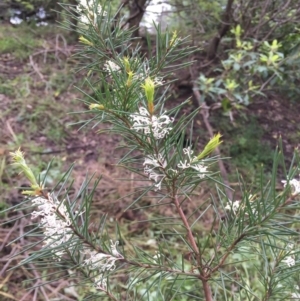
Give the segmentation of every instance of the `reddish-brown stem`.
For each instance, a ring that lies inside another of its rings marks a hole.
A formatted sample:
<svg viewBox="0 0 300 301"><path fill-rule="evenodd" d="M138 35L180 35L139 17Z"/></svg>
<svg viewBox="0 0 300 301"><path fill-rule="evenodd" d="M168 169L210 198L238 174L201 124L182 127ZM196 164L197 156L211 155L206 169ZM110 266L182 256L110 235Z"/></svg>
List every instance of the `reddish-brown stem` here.
<svg viewBox="0 0 300 301"><path fill-rule="evenodd" d="M205 301L213 301L212 294L210 287L207 280L202 280L202 283L205 297Z"/></svg>
<svg viewBox="0 0 300 301"><path fill-rule="evenodd" d="M228 249L219 262L214 268L210 270L210 274L211 274L218 270L225 262L231 252L240 241L244 238L246 234L244 233L243 233L236 239Z"/></svg>
<svg viewBox="0 0 300 301"><path fill-rule="evenodd" d="M187 272L182 270L163 267L158 265L152 264L146 264L133 261L129 260L125 258L119 258L118 260L121 262L138 267L140 267L146 269L152 269L164 271L174 274L183 275L195 276L195 273L191 272ZM100 247L93 244L93 243L86 239L86 237L81 233L71 224L69 227L73 232L84 244L88 246L93 250L94 250L98 253L102 253L105 254L110 255L109 253L104 250ZM66 217L60 211L58 207L56 210L56 214L64 221ZM44 191L43 190L42 195L45 199L49 200L49 195ZM201 275L197 275L199 279L203 280L201 281L207 280Z"/></svg>
<svg viewBox="0 0 300 301"><path fill-rule="evenodd" d="M207 276L206 269L203 269L201 259L201 255L200 253L191 229L187 219L182 209L177 194L173 199L174 203L182 221L186 229L189 242L196 256L198 266L200 267L200 278L202 282L205 298L206 301L213 301L212 297L212 293L206 277Z"/></svg>
<svg viewBox="0 0 300 301"><path fill-rule="evenodd" d="M187 233L188 239L194 252L197 256L197 259L199 256L199 250L196 243L191 230L190 227L190 226L184 213L179 202L178 197L179 196L175 196L174 199L174 203L182 221L187 231ZM197 265L201 266L199 261Z"/></svg>

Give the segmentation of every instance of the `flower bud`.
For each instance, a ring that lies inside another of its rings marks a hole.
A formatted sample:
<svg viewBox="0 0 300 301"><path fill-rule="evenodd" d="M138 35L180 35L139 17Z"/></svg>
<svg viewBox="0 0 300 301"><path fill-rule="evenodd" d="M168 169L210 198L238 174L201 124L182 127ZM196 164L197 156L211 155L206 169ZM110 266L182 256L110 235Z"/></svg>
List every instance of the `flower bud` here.
<svg viewBox="0 0 300 301"><path fill-rule="evenodd" d="M129 71L128 74L127 82L126 83L127 87L130 87L132 83L133 76L133 72L131 71Z"/></svg>
<svg viewBox="0 0 300 301"><path fill-rule="evenodd" d="M86 45L93 46L93 43L91 42L87 39L82 36L80 36L79 39L80 42Z"/></svg>
<svg viewBox="0 0 300 301"><path fill-rule="evenodd" d="M32 171L28 165L27 164L24 158L24 153L19 149L15 152L11 152L10 154L12 157L13 163L14 161L13 165L17 166L25 175L25 176L29 181L31 185L32 191L27 191L23 192L23 194L32 195L41 195L43 188L38 184L36 179Z"/></svg>
<svg viewBox="0 0 300 301"><path fill-rule="evenodd" d="M152 115L154 111L154 107L153 103L154 99L155 83L154 82L149 76L148 78L146 78L145 82L142 86L142 87L145 91L146 99L147 97L148 106L148 110L150 114L151 115Z"/></svg>
<svg viewBox="0 0 300 301"><path fill-rule="evenodd" d="M125 56L123 59L124 66L127 73L129 73L131 70L130 65L129 58Z"/></svg>
<svg viewBox="0 0 300 301"><path fill-rule="evenodd" d="M90 104L89 108L90 110L95 109L104 110L104 106L100 104L98 104L92 103L94 104Z"/></svg>
<svg viewBox="0 0 300 301"><path fill-rule="evenodd" d="M222 141L220 141L221 134L219 133L212 138L210 140L204 148L204 150L194 159L197 159L192 161L195 161L200 160L204 158L212 152L218 147L218 145L222 143Z"/></svg>

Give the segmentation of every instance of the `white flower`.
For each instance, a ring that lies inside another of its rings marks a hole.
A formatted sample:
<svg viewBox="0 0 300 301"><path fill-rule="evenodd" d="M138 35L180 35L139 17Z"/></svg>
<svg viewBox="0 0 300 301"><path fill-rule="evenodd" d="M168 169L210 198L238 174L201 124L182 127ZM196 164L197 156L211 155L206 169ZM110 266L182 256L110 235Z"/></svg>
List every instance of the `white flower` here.
<svg viewBox="0 0 300 301"><path fill-rule="evenodd" d="M145 63L144 66L143 70L137 70L137 73L134 74L133 77L134 80L143 81L147 78L153 78L153 81L155 86L160 86L164 84L164 82L163 77L152 77L150 73L151 73L149 66L147 67ZM142 62L138 62L141 64L142 64Z"/></svg>
<svg viewBox="0 0 300 301"><path fill-rule="evenodd" d="M133 122L132 129L136 130L137 132L139 131L143 131L145 135L151 134L155 137L154 138L158 140L164 138L172 129L173 128L167 126L173 122L173 118L171 118L168 116L164 114L158 117L154 115L151 116L147 109L143 107L139 107L139 114L137 113L129 115Z"/></svg>
<svg viewBox="0 0 300 301"><path fill-rule="evenodd" d="M111 248L113 255L97 252L95 250L85 249L84 254L89 257L83 261L83 264L87 266L91 270L95 270L99 271L103 273L107 271L114 270L116 267L115 262L120 259L121 259L125 258L117 251L116 246L118 245L118 241L117 240L115 244L111 241Z"/></svg>
<svg viewBox="0 0 300 301"><path fill-rule="evenodd" d="M119 259L108 254L101 253L97 253L94 249L93 251L88 250L90 251L85 253L85 254L90 256L89 258L84 260L84 265L88 265L89 269L93 270L97 269L101 272L103 272L116 269L115 268L115 262Z"/></svg>
<svg viewBox="0 0 300 301"><path fill-rule="evenodd" d="M161 190L161 186L164 178L166 177L164 175L161 180L156 184L153 186L155 186L155 190Z"/></svg>
<svg viewBox="0 0 300 301"><path fill-rule="evenodd" d="M167 165L167 161L163 158L162 154L158 153L157 158L154 156L150 156L146 157L144 163L142 164L146 167L144 167L144 173L148 175L149 179L154 181L156 184L154 185L156 189L154 190L160 190L161 188L162 182L165 177L165 174L159 173L160 169L164 169Z"/></svg>
<svg viewBox="0 0 300 301"><path fill-rule="evenodd" d="M103 291L107 291L107 282L106 278L103 277L103 274L99 274L101 275L96 276L94 280L95 285L96 289L102 290Z"/></svg>
<svg viewBox="0 0 300 301"><path fill-rule="evenodd" d="M88 24L86 25L90 24L90 20L86 15L82 14L81 16L80 14L80 19L81 23L86 24Z"/></svg>
<svg viewBox="0 0 300 301"><path fill-rule="evenodd" d="M120 71L121 68L117 64L110 60L109 60L104 64L104 68L110 75L112 72L116 72Z"/></svg>
<svg viewBox="0 0 300 301"><path fill-rule="evenodd" d="M225 210L229 210L229 211L233 210L231 211L236 215L240 207L240 201L236 201L232 202L233 201L228 201L227 205L225 206Z"/></svg>
<svg viewBox="0 0 300 301"><path fill-rule="evenodd" d="M294 256L288 256L282 261L286 263L288 267L291 267L295 265L295 261Z"/></svg>
<svg viewBox="0 0 300 301"><path fill-rule="evenodd" d="M94 5L94 1L92 0L80 0L80 2L77 6L76 8L78 12L80 15L80 19L81 23L86 24L91 24L89 23L96 24L97 16L98 15L106 16L107 15L107 11L103 11L102 6L99 4L96 8Z"/></svg>
<svg viewBox="0 0 300 301"><path fill-rule="evenodd" d="M152 180L157 183L162 175L156 173L152 171L151 172L147 173L149 172L144 172L149 175L149 179Z"/></svg>
<svg viewBox="0 0 300 301"><path fill-rule="evenodd" d="M145 165L147 166L149 165L155 167L159 167L160 165L157 159L156 160L153 156L150 156L146 157L144 163L143 162L144 167Z"/></svg>
<svg viewBox="0 0 300 301"><path fill-rule="evenodd" d="M62 244L70 240L72 236L72 232L69 226L71 225L71 220L69 214L65 205L52 197L51 194L48 194L48 198L38 197L32 200L33 205L37 205L38 211L32 212L31 217L33 219L41 216L41 220L39 226L43 228L43 232L46 237L43 241L45 247L57 248ZM64 253L63 248L53 251L56 256L61 257Z"/></svg>
<svg viewBox="0 0 300 301"><path fill-rule="evenodd" d="M112 240L111 239L111 249L112 255L118 258L123 258L123 256L119 253L117 249L117 245L119 244L119 241L116 241L114 244Z"/></svg>
<svg viewBox="0 0 300 301"><path fill-rule="evenodd" d="M172 168L169 168L167 171L168 175L172 177L178 174L178 171Z"/></svg>
<svg viewBox="0 0 300 301"><path fill-rule="evenodd" d="M183 148L183 151L184 155L187 155L189 159L189 161L193 161L192 157L193 151L191 148L191 146L190 146L186 148Z"/></svg>
<svg viewBox="0 0 300 301"><path fill-rule="evenodd" d="M284 183L284 187L288 186L286 185L289 184L292 188L292 194L295 195L299 194L300 192L300 181L296 180L297 179L293 179L288 181L283 180L282 183Z"/></svg>
<svg viewBox="0 0 300 301"><path fill-rule="evenodd" d="M200 178L204 178L205 176L206 171L207 173L207 166L204 166L203 164L197 163L199 164L192 165L191 168L192 168L197 171L198 171L198 174L197 174Z"/></svg>
<svg viewBox="0 0 300 301"><path fill-rule="evenodd" d="M191 156L193 155L193 151L191 148L191 146L188 147L183 149L183 155L188 158L183 161L182 160L178 163L180 164L177 164L178 168L184 169L191 168L197 171L199 173L197 174L200 178L204 178L207 171L207 166L204 166L206 165L200 163L194 164L193 163L197 162L197 158L195 156Z"/></svg>
<svg viewBox="0 0 300 301"><path fill-rule="evenodd" d="M190 167L191 166L189 162L188 164L186 159L184 162L180 161L179 164L177 164L178 167L182 169L186 169Z"/></svg>
<svg viewBox="0 0 300 301"><path fill-rule="evenodd" d="M100 290L107 291L107 281L105 277L104 278L105 273L109 271L113 271L116 267L116 261L124 258L117 250L117 246L119 242L117 240L114 244L111 239L111 249L112 255L99 252L86 248L83 253L87 258L83 261L83 265L87 266L87 268L98 273L94 280L95 287Z"/></svg>
<svg viewBox="0 0 300 301"><path fill-rule="evenodd" d="M297 293L293 293L292 292L291 297L296 300L300 300L300 293L296 292Z"/></svg>
<svg viewBox="0 0 300 301"><path fill-rule="evenodd" d="M77 6L76 8L79 13L83 12L94 13L94 12L100 15L100 14L107 15L107 12L105 11L103 11L102 7L99 3L97 7L94 6L94 0L80 0L80 2Z"/></svg>
<svg viewBox="0 0 300 301"><path fill-rule="evenodd" d="M165 168L167 166L167 162L166 161L163 157L161 153L159 153L156 159L155 156L150 156L146 157L144 162L143 165L146 166L145 169L148 166L159 167Z"/></svg>
<svg viewBox="0 0 300 301"><path fill-rule="evenodd" d="M159 86L164 84L163 78L161 77L155 77L153 80L154 84L157 86Z"/></svg>

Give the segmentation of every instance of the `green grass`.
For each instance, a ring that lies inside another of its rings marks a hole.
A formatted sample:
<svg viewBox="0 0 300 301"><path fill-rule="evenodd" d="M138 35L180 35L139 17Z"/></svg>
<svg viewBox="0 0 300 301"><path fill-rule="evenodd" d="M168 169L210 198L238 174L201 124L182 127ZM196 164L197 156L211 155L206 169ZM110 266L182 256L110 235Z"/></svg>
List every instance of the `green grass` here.
<svg viewBox="0 0 300 301"><path fill-rule="evenodd" d="M14 28L5 26L5 30L0 31L0 54L12 54L16 58L20 60L24 60L37 48L42 46L42 40L35 38L33 33L31 30L30 26L22 26Z"/></svg>
<svg viewBox="0 0 300 301"><path fill-rule="evenodd" d="M269 174L272 169L273 156L274 152L274 147L265 138L269 136L260 125L256 117L254 116L240 116L235 119L234 123L231 122L227 116L222 116L221 112L218 114L214 114L211 119L215 129L221 132L223 142L220 147L221 152L223 157L226 157L230 159L224 161L226 165L230 182L237 182L239 177L242 177L246 183L255 183L259 177L262 169L264 173ZM239 174L236 173L237 169Z"/></svg>
<svg viewBox="0 0 300 301"><path fill-rule="evenodd" d="M54 26L40 27L24 24L14 27L8 25L0 26L0 69L5 68L4 73L0 75L0 92L2 107L0 114L0 151L4 152L0 159L0 186L2 193L3 200L10 199L13 191L12 183L19 181L20 177L9 165L9 152L14 151L20 147L26 152L29 163L34 162L34 168L37 175L47 168L48 163L54 155L46 157L38 154L47 151L66 149L68 143L66 139L70 130L67 125L78 120L77 114L73 116L67 115L73 111L78 111L81 104L75 101L78 95L75 88L70 89L75 82L75 71L68 61L69 57L63 54L57 56L55 51L56 43L56 37L60 36L60 41L69 34ZM58 179L67 162L63 164L59 158L52 168L51 174L52 184Z"/></svg>

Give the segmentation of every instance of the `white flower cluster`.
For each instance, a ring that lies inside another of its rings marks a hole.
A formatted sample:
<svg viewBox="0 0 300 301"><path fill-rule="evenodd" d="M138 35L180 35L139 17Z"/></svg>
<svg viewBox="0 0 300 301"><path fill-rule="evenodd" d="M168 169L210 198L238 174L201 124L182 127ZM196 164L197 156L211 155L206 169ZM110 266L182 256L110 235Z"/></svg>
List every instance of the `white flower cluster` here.
<svg viewBox="0 0 300 301"><path fill-rule="evenodd" d="M147 135L153 135L153 137L157 140L164 138L172 129L173 128L168 126L168 125L173 122L173 118L171 118L165 114L162 115L157 117L158 116L152 115L152 117L145 107L140 107L139 109L139 113L135 113L130 115L130 119L131 118L133 122L132 129L136 130L138 133L138 131L142 131Z"/></svg>
<svg viewBox="0 0 300 301"><path fill-rule="evenodd" d="M295 266L296 263L295 258L294 252L293 248L294 250L294 245L291 243L287 245L288 256L285 257L283 261L288 267L292 267Z"/></svg>
<svg viewBox="0 0 300 301"><path fill-rule="evenodd" d="M227 210L231 211L231 209L235 216L238 212L240 207L240 201L236 200L238 201L230 201L230 199L225 207L225 210Z"/></svg>
<svg viewBox="0 0 300 301"><path fill-rule="evenodd" d="M124 258L117 250L118 241L117 240L114 244L111 240L111 247L112 255L109 254L99 253L94 250L90 250L89 248L84 251L84 255L88 257L88 258L84 260L83 264L87 266L90 270L95 270L97 271L97 275L94 280L95 285L97 289L102 290L107 290L107 284L105 276L105 272L111 271L115 269L116 267L115 263L116 261Z"/></svg>
<svg viewBox="0 0 300 301"><path fill-rule="evenodd" d="M165 177L165 174L159 172L161 168L165 168L167 164L162 155L160 154L159 153L156 159L154 156L149 156L145 158L145 160L143 164L145 166L144 169L144 173L148 175L150 180L152 180L157 184L153 185L155 186L155 190L160 190L162 182Z"/></svg>
<svg viewBox="0 0 300 301"><path fill-rule="evenodd" d="M156 87L157 86L161 86L165 83L162 77L155 77L154 76L153 81ZM146 75L143 75L145 74L137 73L139 74L134 74L133 79L136 80L143 80L143 81L148 77L150 76Z"/></svg>
<svg viewBox="0 0 300 301"><path fill-rule="evenodd" d="M282 183L284 183L284 187L288 186L286 185L289 184L292 188L292 194L294 195L298 195L300 192L300 181L296 180L297 179L293 179L291 180L287 180L289 181L283 180Z"/></svg>
<svg viewBox="0 0 300 301"><path fill-rule="evenodd" d="M282 261L284 262L289 266L287 267L291 267L295 265L295 260L294 256L288 256Z"/></svg>
<svg viewBox="0 0 300 301"><path fill-rule="evenodd" d="M95 0L80 0L80 2L77 6L76 8L78 12L80 15L80 20L83 24L87 24L87 25L91 23L96 25L97 15L101 15L106 16L107 14L107 12L103 11L102 7L99 3L95 8Z"/></svg>
<svg viewBox="0 0 300 301"><path fill-rule="evenodd" d="M293 292L291 295L291 296L293 299L294 300L298 300L299 301L300 299L300 293L298 292ZM294 289L299 291L300 289L298 285L297 285L294 287L296 288Z"/></svg>
<svg viewBox="0 0 300 301"><path fill-rule="evenodd" d="M156 86L160 86L164 84L163 77L154 77L153 81Z"/></svg>
<svg viewBox="0 0 300 301"><path fill-rule="evenodd" d="M163 77L154 77L154 79L152 75L151 74L149 66L148 68L145 62L144 64L140 60L139 64L141 64L143 64L144 67L143 69L139 70L136 71L138 72L134 74L133 77L134 80L144 81L145 79L151 77L155 85L156 86L160 86L164 84L165 83L163 79Z"/></svg>
<svg viewBox="0 0 300 301"><path fill-rule="evenodd" d="M248 198L249 204L248 202L246 207L245 204L241 204L241 201L238 200L234 201L229 200L227 203L226 207L225 205L225 210L232 211L234 215L237 215L239 212L240 214L241 209L247 209L247 211L243 212L246 214L244 215L249 215L248 209L249 210L251 210L251 213L255 216L259 215L258 214L258 201L256 195L249 194Z"/></svg>
<svg viewBox="0 0 300 301"><path fill-rule="evenodd" d="M104 70L108 72L110 75L112 72L116 72L120 71L121 68L114 62L110 60L107 60L105 64L104 65Z"/></svg>
<svg viewBox="0 0 300 301"><path fill-rule="evenodd" d="M64 243L70 240L72 237L73 232L70 226L71 224L71 220L69 214L65 205L52 197L49 193L47 198L41 197L34 198L32 202L35 206L36 204L39 210L32 212L32 218L42 217L39 224L43 229L43 231L46 237L43 241L45 247L50 247L54 249L52 252L61 260L61 256L65 254L64 248L58 248ZM112 255L98 252L92 250L88 247L84 249L83 254L86 259L83 260L83 265L87 266L91 270L97 270L97 275L94 280L96 288L102 290L106 290L106 279L103 277L105 272L115 269L115 261L125 258L117 251L118 240L114 244L111 240L111 249Z"/></svg>
<svg viewBox="0 0 300 301"><path fill-rule="evenodd" d="M205 164L197 163L195 165L195 162L197 162L197 157L195 156L191 156L193 155L193 151L190 146L186 148L183 149L184 156L187 158L183 161L180 161L178 165L177 164L178 168L184 169L191 168L197 171L198 172L197 174L200 178L204 178L207 171L207 166L203 165Z"/></svg>
<svg viewBox="0 0 300 301"><path fill-rule="evenodd" d="M295 292L291 294L291 298L294 300L298 300L299 301L300 299L300 293L296 292Z"/></svg>
<svg viewBox="0 0 300 301"><path fill-rule="evenodd" d="M143 162L144 168L144 173L148 175L149 179L154 181L156 190L160 190L161 188L162 182L166 176L166 171L169 175L172 174L178 174L178 170L170 168L167 170L165 170L167 163L160 152L157 156L150 156L146 157L144 163ZM184 169L191 168L197 171L197 177L204 178L207 171L207 167L200 163L196 163L197 158L192 156L193 152L190 147L183 149L183 153L188 158L184 160L184 162L180 161L180 163L176 166L180 169Z"/></svg>
<svg viewBox="0 0 300 301"><path fill-rule="evenodd" d="M71 220L69 214L65 205L52 197L49 193L47 198L42 197L38 197L32 200L33 204L38 206L38 211L33 211L31 215L33 219L41 216L41 220L39 224L43 229L43 231L46 237L43 242L45 247L51 246L51 248L55 248L66 242L70 239L72 235L72 231L70 230ZM64 253L63 248L53 251L53 253L60 258ZM59 211L60 219L58 216L58 210Z"/></svg>

